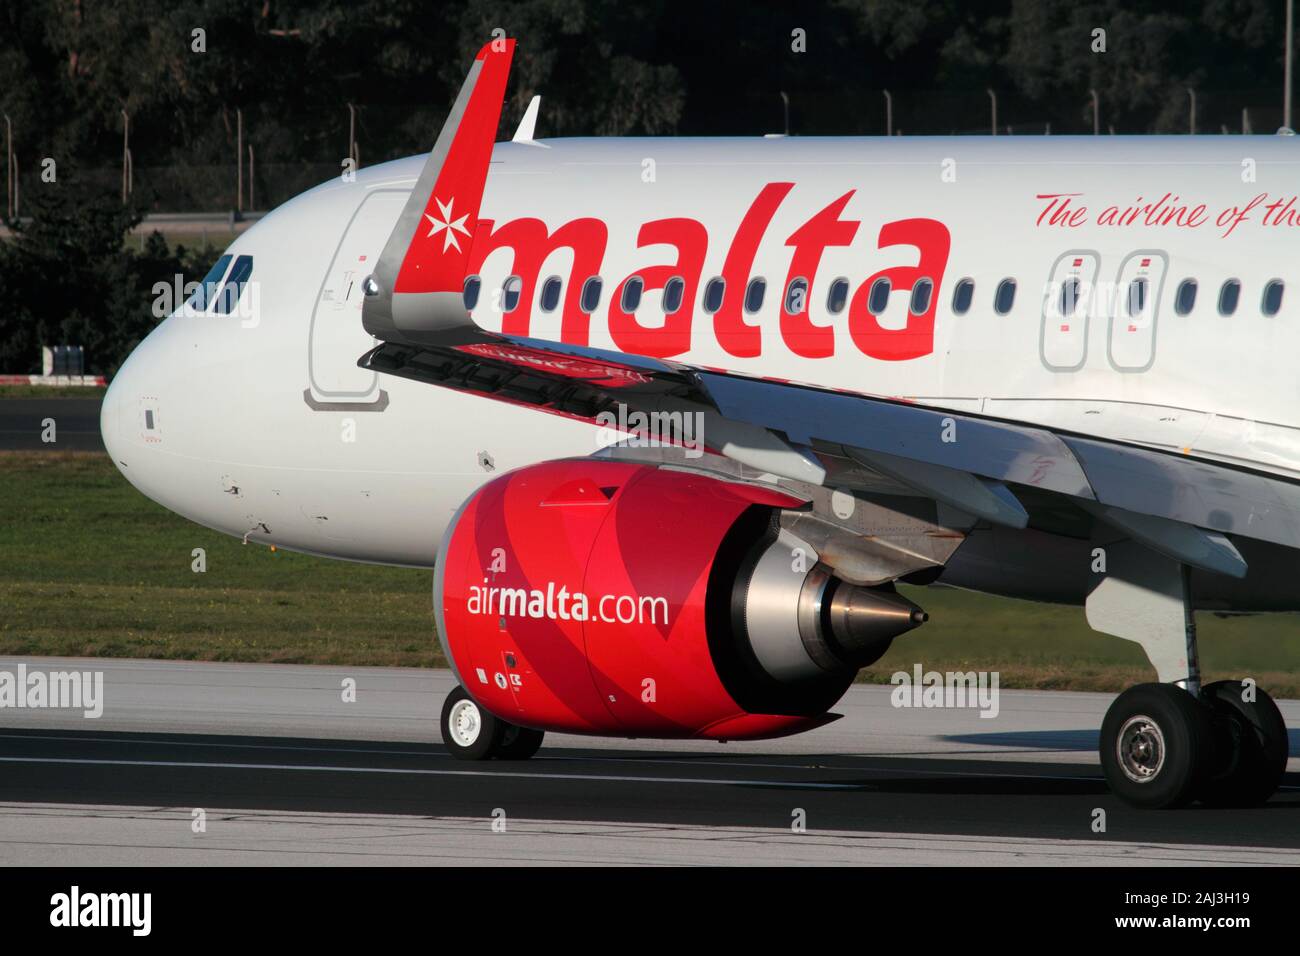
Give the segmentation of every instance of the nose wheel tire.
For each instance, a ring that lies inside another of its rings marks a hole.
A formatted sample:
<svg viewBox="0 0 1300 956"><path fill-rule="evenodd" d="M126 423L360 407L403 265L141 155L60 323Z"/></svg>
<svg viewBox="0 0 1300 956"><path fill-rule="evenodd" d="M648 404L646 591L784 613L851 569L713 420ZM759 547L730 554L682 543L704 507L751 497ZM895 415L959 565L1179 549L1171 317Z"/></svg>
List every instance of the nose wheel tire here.
<svg viewBox="0 0 1300 956"><path fill-rule="evenodd" d="M483 708L461 687L457 686L445 699L441 715L441 730L443 741L451 755L457 759L478 761L492 759L522 760L532 757L540 747L544 736L544 732L517 726L501 720Z"/></svg>
<svg viewBox="0 0 1300 956"><path fill-rule="evenodd" d="M1219 807L1247 807L1262 804L1275 792L1285 771L1289 747L1287 731L1282 715L1271 697L1260 688L1237 681L1219 681L1202 688L1202 697L1214 712L1220 723L1220 730L1226 737L1226 757L1218 773L1207 780L1199 799L1208 805Z"/></svg>
<svg viewBox="0 0 1300 956"><path fill-rule="evenodd" d="M1173 684L1138 684L1122 693L1109 708L1102 725L1100 752L1102 766L1111 791L1127 803L1138 808L1165 808L1185 805L1197 797L1216 755L1212 710L1188 692Z"/></svg>
<svg viewBox="0 0 1300 956"><path fill-rule="evenodd" d="M443 741L452 756L464 760L489 760L499 745L504 732L504 724L493 715L478 705L459 685L447 697L442 708L441 725Z"/></svg>
<svg viewBox="0 0 1300 956"><path fill-rule="evenodd" d="M498 759L507 760L526 760L535 755L543 742L545 732L513 725L508 725L495 755Z"/></svg>

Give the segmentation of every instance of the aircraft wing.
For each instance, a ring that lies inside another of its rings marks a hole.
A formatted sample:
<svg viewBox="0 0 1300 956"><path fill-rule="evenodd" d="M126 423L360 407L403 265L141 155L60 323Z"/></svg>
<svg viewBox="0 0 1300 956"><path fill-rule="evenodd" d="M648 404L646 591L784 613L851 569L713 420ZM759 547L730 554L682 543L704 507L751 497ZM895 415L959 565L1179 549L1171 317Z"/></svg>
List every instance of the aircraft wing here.
<svg viewBox="0 0 1300 956"><path fill-rule="evenodd" d="M497 40L482 49L372 275L364 283L363 319L366 329L383 343L360 358L361 367L593 422L620 411L702 413L710 449L765 472L817 485L827 478L819 453L840 455L936 501L995 524L1025 527L1030 517L1021 501L1026 489L1057 496L1125 534L1184 564L1237 577L1246 575L1246 563L1226 535L1240 535L1300 549L1300 487L1279 478L1167 452L910 403L750 377L680 363L489 332L474 324L462 300L466 263L497 129L514 40Z"/></svg>
<svg viewBox="0 0 1300 956"><path fill-rule="evenodd" d="M1194 567L1242 578L1246 564L1225 534L1240 535L1300 549L1300 488L1281 479L1177 454L935 408L620 356L622 362L596 350L518 341L485 332L482 344L445 346L384 343L363 357L360 364L376 370L597 423L602 411L617 419L619 407L642 411L702 411L708 414L705 436L712 449L768 472L800 480L816 479L814 450L830 449L952 507L997 524L1024 528L1030 517L1014 491L1018 487L1055 494L1158 551Z"/></svg>

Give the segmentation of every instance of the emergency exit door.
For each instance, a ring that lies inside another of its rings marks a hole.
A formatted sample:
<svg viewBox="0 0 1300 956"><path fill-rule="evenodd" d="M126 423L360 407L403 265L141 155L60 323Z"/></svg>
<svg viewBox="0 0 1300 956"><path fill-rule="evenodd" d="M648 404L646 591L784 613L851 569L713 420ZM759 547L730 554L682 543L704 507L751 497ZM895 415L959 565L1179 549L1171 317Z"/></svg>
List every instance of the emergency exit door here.
<svg viewBox="0 0 1300 956"><path fill-rule="evenodd" d="M1090 315L1094 309L1095 285L1100 265L1100 256L1094 251L1074 250L1057 257L1045 288L1040 335L1040 353L1044 365L1054 371L1073 371L1082 367L1086 359Z"/></svg>
<svg viewBox="0 0 1300 956"><path fill-rule="evenodd" d="M1167 256L1158 250L1142 250L1131 254L1123 261L1118 273L1109 326L1109 359L1115 370L1135 372L1149 369L1154 361L1161 294L1167 268Z"/></svg>

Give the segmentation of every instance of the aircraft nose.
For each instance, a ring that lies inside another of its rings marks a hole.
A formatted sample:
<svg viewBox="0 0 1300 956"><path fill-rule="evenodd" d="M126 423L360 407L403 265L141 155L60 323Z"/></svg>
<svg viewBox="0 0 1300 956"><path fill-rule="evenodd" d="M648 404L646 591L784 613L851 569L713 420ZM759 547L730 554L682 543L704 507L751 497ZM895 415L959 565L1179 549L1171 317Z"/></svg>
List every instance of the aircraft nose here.
<svg viewBox="0 0 1300 956"><path fill-rule="evenodd" d="M126 368L125 364L112 379L101 401L100 420L101 437L110 458L121 468L119 457L122 450L122 441L120 432L123 415L120 405L129 388L124 382Z"/></svg>
<svg viewBox="0 0 1300 956"><path fill-rule="evenodd" d="M167 368L166 358L168 330L166 321L138 344L114 376L102 400L100 415L101 436L108 453L119 470L138 488L145 490L140 483L146 474L157 470L158 453L163 447L163 423L160 413L163 394L170 387L159 371Z"/></svg>

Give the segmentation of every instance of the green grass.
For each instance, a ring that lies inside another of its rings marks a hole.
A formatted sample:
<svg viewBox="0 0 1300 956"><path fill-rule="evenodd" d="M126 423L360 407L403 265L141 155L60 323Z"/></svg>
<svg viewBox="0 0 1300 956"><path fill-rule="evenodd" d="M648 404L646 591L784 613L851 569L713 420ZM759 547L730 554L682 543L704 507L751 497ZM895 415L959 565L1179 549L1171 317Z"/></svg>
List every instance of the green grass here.
<svg viewBox="0 0 1300 956"><path fill-rule="evenodd" d="M440 663L430 607L431 576L428 572L339 562L249 545L181 519L142 496L121 477L105 455L94 453L0 453L0 654L119 656L187 659L435 666ZM206 549L206 573L191 571L193 548Z"/></svg>
<svg viewBox="0 0 1300 956"><path fill-rule="evenodd" d="M430 666L442 664L430 612L430 572L351 564L243 544L172 515L131 488L104 455L65 453L0 453L0 654L120 656L217 660ZM941 588L905 588L906 594L930 612L930 622L903 638L862 679L881 682L919 662L928 670L999 670L1002 686L1113 690L1154 677L1137 645L1090 631L1081 608L1034 604ZM1251 676L1277 696L1300 697L1300 618L1296 614L1225 618L1199 613L1203 672L1207 679ZM206 548L207 573L191 572L191 550Z"/></svg>
<svg viewBox="0 0 1300 956"><path fill-rule="evenodd" d="M904 588L900 590L930 613L930 620L917 630L897 640L889 652L862 676L867 680L886 683L894 671L909 671L918 661L928 670L998 670L1001 686L1115 691L1156 676L1137 644L1090 630L1081 607L1042 604L944 588ZM1275 696L1300 697L1300 614L1267 614L1221 618L1209 612L1196 613L1202 674L1205 680L1251 677Z"/></svg>

